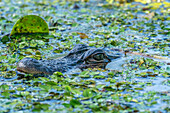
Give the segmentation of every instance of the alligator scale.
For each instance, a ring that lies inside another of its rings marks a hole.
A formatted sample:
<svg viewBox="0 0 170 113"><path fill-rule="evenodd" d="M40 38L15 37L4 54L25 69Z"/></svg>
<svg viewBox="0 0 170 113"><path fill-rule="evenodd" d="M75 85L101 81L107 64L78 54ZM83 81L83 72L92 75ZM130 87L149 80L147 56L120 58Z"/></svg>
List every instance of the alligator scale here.
<svg viewBox="0 0 170 113"><path fill-rule="evenodd" d="M58 59L46 60L38 60L31 58L25 58L20 61L17 66L17 70L21 72L33 74L50 74L50 75L57 71L60 72L65 72L74 67L81 68L79 69L94 68L105 68L108 63L111 62L111 59L103 49L95 48L91 48L88 46L84 44L77 44L67 55L63 57ZM115 55L114 58L116 58L120 57L120 55Z"/></svg>

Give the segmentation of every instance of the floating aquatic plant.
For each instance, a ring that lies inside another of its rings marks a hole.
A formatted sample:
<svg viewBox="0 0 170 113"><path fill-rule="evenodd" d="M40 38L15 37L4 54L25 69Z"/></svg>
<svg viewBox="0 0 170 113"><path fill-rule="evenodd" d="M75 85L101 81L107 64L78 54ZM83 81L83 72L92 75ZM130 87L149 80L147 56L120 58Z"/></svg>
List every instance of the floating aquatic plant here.
<svg viewBox="0 0 170 113"><path fill-rule="evenodd" d="M32 34L37 33L48 34L49 32L48 26L45 20L38 16L34 15L28 15L26 16L25 16L18 20L14 26L13 27L10 35L13 36L11 35L22 34Z"/></svg>

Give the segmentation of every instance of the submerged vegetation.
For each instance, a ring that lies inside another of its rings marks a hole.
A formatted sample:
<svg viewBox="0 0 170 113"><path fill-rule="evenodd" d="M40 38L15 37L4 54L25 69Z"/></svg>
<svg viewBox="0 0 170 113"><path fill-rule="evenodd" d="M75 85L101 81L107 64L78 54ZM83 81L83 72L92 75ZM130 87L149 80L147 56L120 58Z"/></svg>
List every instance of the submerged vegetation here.
<svg viewBox="0 0 170 113"><path fill-rule="evenodd" d="M27 0L18 2L2 1L0 3L0 60L0 113L7 112L84 112L82 113L91 112L141 112L145 113L156 112L170 112L169 103L170 105L170 63L169 59L170 49L170 15L170 3L165 1L159 3L155 2L146 4L138 2L125 3L121 5L111 0L91 0L75 1L53 0L43 1L33 0L35 1ZM78 69L74 69L64 73L56 72L50 76L38 76L30 74L24 74L16 72L16 67L18 62L25 57L29 57L37 59L52 59L66 55L74 46L76 44L86 44L93 47L104 48L110 55L115 51L113 50L131 51L138 53L145 54L145 56L138 55L128 53L123 57L110 63L105 69L87 69L82 71ZM9 36L12 30L14 25L18 20L27 15L36 15L42 17L48 23L49 34L26 34L11 36ZM153 57L147 57L147 55L154 56L152 55L160 56L159 58Z"/></svg>

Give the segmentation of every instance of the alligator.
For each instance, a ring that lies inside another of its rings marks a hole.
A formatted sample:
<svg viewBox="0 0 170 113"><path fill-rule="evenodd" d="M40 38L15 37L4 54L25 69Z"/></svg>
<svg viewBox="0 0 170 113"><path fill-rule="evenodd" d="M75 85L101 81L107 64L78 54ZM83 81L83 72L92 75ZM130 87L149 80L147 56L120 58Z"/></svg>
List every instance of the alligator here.
<svg viewBox="0 0 170 113"><path fill-rule="evenodd" d="M61 58L48 60L38 60L31 58L27 57L19 61L19 62L17 65L17 71L32 74L47 74L51 75L55 72L57 71L60 72L66 72L74 67L76 67L82 70L88 68L103 68L103 70L110 61L111 63L111 59L115 59L120 57L122 55L118 54L112 55L112 56L107 54L103 49L99 48L92 48L84 44L78 44L73 47L73 48L67 55Z"/></svg>

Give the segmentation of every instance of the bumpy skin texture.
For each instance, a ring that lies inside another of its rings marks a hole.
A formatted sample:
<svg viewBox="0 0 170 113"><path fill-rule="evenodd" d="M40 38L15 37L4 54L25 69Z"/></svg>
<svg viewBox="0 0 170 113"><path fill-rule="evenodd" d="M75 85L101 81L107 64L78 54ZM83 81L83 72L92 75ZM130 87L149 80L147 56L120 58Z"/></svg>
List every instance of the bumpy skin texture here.
<svg viewBox="0 0 170 113"><path fill-rule="evenodd" d="M57 71L61 72L65 72L74 67L77 67L81 69L98 67L103 68L111 61L107 55L104 50L95 48L91 48L88 46L84 44L77 44L69 53L69 54L59 59L47 60L38 60L30 58L25 58L20 61L17 66L17 70L21 72L35 74L50 74L50 75ZM96 60L92 57L96 56L98 60Z"/></svg>

